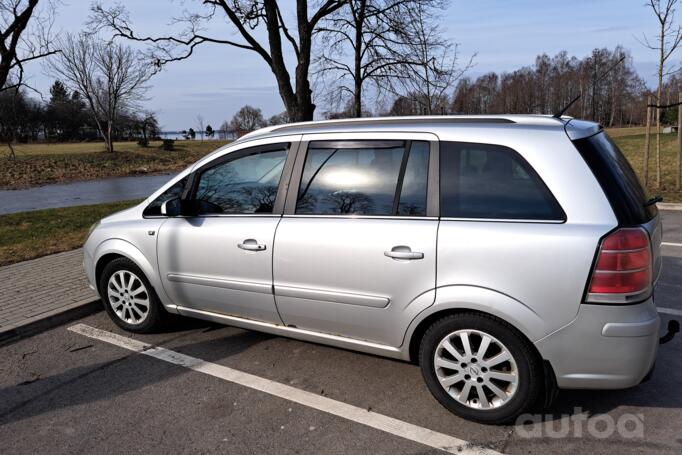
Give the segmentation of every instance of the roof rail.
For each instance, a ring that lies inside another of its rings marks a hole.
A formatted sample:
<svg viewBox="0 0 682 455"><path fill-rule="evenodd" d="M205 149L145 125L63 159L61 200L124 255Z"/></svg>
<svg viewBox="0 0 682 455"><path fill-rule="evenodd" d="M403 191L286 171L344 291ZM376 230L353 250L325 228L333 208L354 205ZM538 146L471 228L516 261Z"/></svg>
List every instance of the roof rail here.
<svg viewBox="0 0 682 455"><path fill-rule="evenodd" d="M361 124L373 124L386 125L407 123L438 124L503 124L516 123L515 121L507 118L495 117L465 117L443 116L416 116L412 117L394 117L372 118L363 118L323 121L306 122L283 125L269 130L272 132L282 132L304 128L308 130L315 129L323 129L332 126L349 126Z"/></svg>

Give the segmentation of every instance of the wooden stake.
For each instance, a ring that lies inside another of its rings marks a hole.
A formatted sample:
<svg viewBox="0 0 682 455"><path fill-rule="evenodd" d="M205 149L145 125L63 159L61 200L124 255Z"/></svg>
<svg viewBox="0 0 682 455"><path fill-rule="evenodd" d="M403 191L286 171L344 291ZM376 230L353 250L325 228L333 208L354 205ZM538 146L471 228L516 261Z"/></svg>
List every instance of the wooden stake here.
<svg viewBox="0 0 682 455"><path fill-rule="evenodd" d="M647 187L648 183L649 158L650 152L650 138L651 116L651 112L652 108L650 106L652 103L652 99L650 95L647 99L646 121L645 140L644 150L643 171L643 182L645 187Z"/></svg>
<svg viewBox="0 0 682 455"><path fill-rule="evenodd" d="M681 188L682 168L682 104L678 106L678 140L677 161L676 184L676 188L678 192ZM678 93L678 102L682 103L682 92Z"/></svg>
<svg viewBox="0 0 682 455"><path fill-rule="evenodd" d="M661 108L657 107L661 105L661 101L659 98L657 101L657 106L655 109L656 117L656 189L660 189L661 185Z"/></svg>

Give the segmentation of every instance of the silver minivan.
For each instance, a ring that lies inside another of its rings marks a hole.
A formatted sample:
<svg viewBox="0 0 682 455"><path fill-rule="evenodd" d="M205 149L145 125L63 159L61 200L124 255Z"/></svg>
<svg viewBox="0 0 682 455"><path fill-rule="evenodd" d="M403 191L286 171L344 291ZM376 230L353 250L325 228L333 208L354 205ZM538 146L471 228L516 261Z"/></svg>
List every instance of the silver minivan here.
<svg viewBox="0 0 682 455"><path fill-rule="evenodd" d="M530 410L548 404L558 389L617 389L639 385L653 368L659 341L659 319L651 294L661 267L661 222L653 199L649 201L626 159L597 124L564 117L510 116L453 116L343 120L273 126L251 133L199 160L137 206L109 216L93 226L85 246L84 267L90 284L101 296L108 314L120 327L133 332L153 331L172 313L419 363L427 386L438 401L455 414L483 423L505 423Z"/></svg>

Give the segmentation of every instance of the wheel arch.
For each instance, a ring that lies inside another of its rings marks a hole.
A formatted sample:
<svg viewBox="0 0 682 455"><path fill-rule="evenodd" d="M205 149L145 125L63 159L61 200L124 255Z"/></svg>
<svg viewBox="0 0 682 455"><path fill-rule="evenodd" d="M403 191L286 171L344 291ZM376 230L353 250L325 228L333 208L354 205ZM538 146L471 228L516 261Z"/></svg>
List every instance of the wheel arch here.
<svg viewBox="0 0 682 455"><path fill-rule="evenodd" d="M454 314L470 312L491 316L511 326L519 332L534 346L534 342L548 332L546 325L540 317L530 308L509 296L487 288L472 286L453 285L436 289L436 299L434 303L423 311L412 321L405 334L405 353L408 360L415 363L418 359L418 352L422 337L428 328L438 319Z"/></svg>
<svg viewBox="0 0 682 455"><path fill-rule="evenodd" d="M126 240L120 239L110 239L100 244L96 249L94 257L95 269L95 278L97 287L99 287L99 282L103 271L107 264L117 258L122 257L126 258L133 262L144 274L167 311L175 313L174 309L174 305L168 305L169 299L164 290L156 268L136 246Z"/></svg>

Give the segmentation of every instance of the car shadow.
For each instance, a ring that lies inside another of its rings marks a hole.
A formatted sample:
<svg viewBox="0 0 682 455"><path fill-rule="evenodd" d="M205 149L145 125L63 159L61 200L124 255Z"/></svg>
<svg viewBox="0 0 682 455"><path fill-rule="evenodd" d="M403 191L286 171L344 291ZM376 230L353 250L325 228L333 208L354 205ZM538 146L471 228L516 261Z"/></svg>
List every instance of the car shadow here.
<svg viewBox="0 0 682 455"><path fill-rule="evenodd" d="M23 382L12 386L0 388L0 426L30 418L48 412L95 402L112 400L121 395L192 372L181 366L165 364L163 368L158 368L158 361L150 357L127 351L124 356L119 356L112 360L75 367L54 375ZM171 345L169 349L191 355L201 356L202 360L219 363L223 360L243 352L258 344L273 338L273 335L236 329L225 335L184 345ZM185 324L170 325L163 333L179 333L204 328L198 335L226 327L200 321L196 322L185 320ZM159 343L167 347L169 341L178 340L180 336Z"/></svg>

